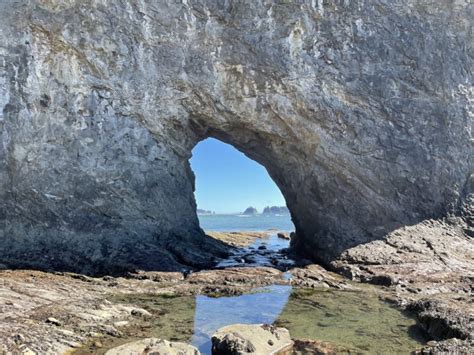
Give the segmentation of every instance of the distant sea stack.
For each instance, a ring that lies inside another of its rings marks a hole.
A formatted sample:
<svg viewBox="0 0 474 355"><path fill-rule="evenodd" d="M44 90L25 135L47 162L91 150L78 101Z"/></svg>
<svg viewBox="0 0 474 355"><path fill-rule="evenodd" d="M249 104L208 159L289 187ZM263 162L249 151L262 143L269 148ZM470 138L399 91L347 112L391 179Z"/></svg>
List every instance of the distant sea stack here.
<svg viewBox="0 0 474 355"><path fill-rule="evenodd" d="M243 215L254 215L258 214L258 212L256 208L252 207L248 207L243 213Z"/></svg>
<svg viewBox="0 0 474 355"><path fill-rule="evenodd" d="M264 215L285 215L290 213L289 210L286 206L269 206L265 207L262 213Z"/></svg>

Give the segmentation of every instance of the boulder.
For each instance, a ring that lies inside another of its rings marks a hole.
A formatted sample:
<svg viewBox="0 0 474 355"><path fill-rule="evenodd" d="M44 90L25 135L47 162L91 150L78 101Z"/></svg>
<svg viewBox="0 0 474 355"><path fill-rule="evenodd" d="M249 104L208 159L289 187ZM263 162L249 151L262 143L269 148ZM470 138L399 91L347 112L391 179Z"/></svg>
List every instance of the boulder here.
<svg viewBox="0 0 474 355"><path fill-rule="evenodd" d="M143 355L153 354L168 355L200 355L199 350L193 346L182 342L168 342L170 341L154 338L147 338L135 342L127 343L109 350L104 354L109 355L134 355L138 354Z"/></svg>
<svg viewBox="0 0 474 355"><path fill-rule="evenodd" d="M265 324L233 324L219 329L212 337L212 354L218 355L271 354L276 354L282 351L290 349L293 344L288 330L284 328L279 328Z"/></svg>

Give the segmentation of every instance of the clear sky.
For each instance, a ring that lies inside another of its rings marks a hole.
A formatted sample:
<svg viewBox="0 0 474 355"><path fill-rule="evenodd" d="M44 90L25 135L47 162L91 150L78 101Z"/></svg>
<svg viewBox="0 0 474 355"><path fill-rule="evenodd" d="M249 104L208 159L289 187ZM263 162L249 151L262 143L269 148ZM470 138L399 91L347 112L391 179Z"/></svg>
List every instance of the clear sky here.
<svg viewBox="0 0 474 355"><path fill-rule="evenodd" d="M212 138L208 138L197 145L194 149L190 162L196 177L196 189L195 194L198 208L213 211L217 213L241 213L248 207L253 205L260 213L266 205L286 206L285 201L280 191L268 174L265 168L256 162L248 158L232 146Z"/></svg>

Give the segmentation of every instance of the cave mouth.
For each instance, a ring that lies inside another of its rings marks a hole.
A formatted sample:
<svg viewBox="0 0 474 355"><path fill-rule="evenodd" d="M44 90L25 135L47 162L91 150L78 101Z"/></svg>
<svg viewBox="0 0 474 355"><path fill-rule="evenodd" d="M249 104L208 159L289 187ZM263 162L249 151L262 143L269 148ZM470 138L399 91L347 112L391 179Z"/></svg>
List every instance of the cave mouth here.
<svg viewBox="0 0 474 355"><path fill-rule="evenodd" d="M190 163L194 176L194 191L196 206L196 211L201 228L205 231L223 231L227 232L248 231L263 231L271 229L289 232L295 229L283 194L265 167L236 148L232 145L215 138L210 137L202 140L193 148Z"/></svg>

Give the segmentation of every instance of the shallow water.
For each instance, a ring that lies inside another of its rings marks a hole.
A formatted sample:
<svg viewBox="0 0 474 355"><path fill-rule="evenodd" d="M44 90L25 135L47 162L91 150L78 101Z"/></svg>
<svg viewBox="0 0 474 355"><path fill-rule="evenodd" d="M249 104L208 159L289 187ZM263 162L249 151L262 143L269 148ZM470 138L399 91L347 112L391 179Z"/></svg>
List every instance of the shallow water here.
<svg viewBox="0 0 474 355"><path fill-rule="evenodd" d="M388 303L380 300L377 294L369 289L362 292L355 292L331 290L319 290L297 289L292 292L288 302L276 321L276 325L286 327L293 338L317 339L322 341L326 341L355 353L386 354L407 354L413 351L426 341L424 334L414 318L405 314Z"/></svg>
<svg viewBox="0 0 474 355"><path fill-rule="evenodd" d="M148 310L155 316L121 330L125 335L121 338L108 337L100 339L104 347L98 349L91 345L77 351L76 354L103 354L108 349L132 341L148 337L152 337L192 343L204 354L211 354L211 336L218 328L235 323L253 324L258 323L270 323L287 328L293 338L325 341L334 345L338 353L379 354L401 354L410 353L420 347L425 342L423 332L414 319L379 299L372 286L359 285L367 289L363 292L354 292L335 290L294 289L290 286L272 286L254 289L252 293L232 297L184 296L175 297L147 295L117 295L113 301L134 304ZM284 266L293 262L287 258L282 250L288 247L288 240L280 239L274 234L268 238L258 239L250 246L236 251L234 255L222 261L217 267L242 266L274 266L276 260ZM291 231L293 227L288 217L271 216L267 217L262 216L242 217L224 215L200 216L201 225L204 229L217 231L264 230L272 229ZM266 249L258 250L264 244ZM274 223L277 219L282 223Z"/></svg>
<svg viewBox="0 0 474 355"><path fill-rule="evenodd" d="M200 215L198 216L201 228L207 231L265 231L271 229L282 231L294 231L294 226L289 215L261 215L249 216L222 214L215 214L211 215Z"/></svg>
<svg viewBox="0 0 474 355"><path fill-rule="evenodd" d="M199 349L204 354L211 354L211 343L210 339L213 333L218 329L229 324L242 323L246 324L273 323L281 312L288 300L291 292L291 286L279 286L276 285L267 287L255 289L255 293L232 297L225 297L215 298L204 296L197 296L194 323L194 333L191 343Z"/></svg>
<svg viewBox="0 0 474 355"><path fill-rule="evenodd" d="M241 267L244 266L253 267L260 266L277 267L284 270L293 265L294 265L294 261L286 256L283 251L289 247L289 240L279 238L276 234L272 234L267 238L257 238L252 244L247 247L237 249L227 258L220 261L216 266L216 268L234 267L237 266ZM259 249L264 247L266 249Z"/></svg>
<svg viewBox="0 0 474 355"><path fill-rule="evenodd" d="M255 289L253 293L237 296L216 298L204 296L192 296L168 297L145 295L119 295L115 301L134 304L148 309L155 317L140 324L123 330L125 336L119 339L109 337L102 340L104 347L99 350L89 348L86 353L102 353L114 346L146 337L154 337L189 342L198 348L204 354L211 354L211 336L219 328L226 325L238 323L250 324L261 323L271 323L288 328L293 338L302 338L319 340L329 342L338 349L338 353L377 354L408 354L420 347L425 342L423 332L414 319L381 300L370 288L363 292L354 292L335 290L292 289L291 286L271 286Z"/></svg>

